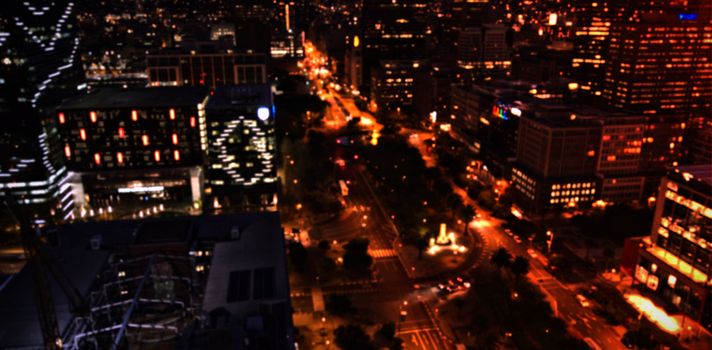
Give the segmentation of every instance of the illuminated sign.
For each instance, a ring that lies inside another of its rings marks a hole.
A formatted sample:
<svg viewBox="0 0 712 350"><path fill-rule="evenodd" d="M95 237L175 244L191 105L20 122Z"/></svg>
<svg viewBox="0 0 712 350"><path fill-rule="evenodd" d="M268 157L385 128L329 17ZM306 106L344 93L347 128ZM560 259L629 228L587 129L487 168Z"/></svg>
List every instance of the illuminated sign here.
<svg viewBox="0 0 712 350"><path fill-rule="evenodd" d="M504 120L508 120L509 119L507 111L504 106L498 105L500 104L495 104L493 107L492 111L492 115L499 118Z"/></svg>
<svg viewBox="0 0 712 350"><path fill-rule="evenodd" d="M135 187L119 188L118 191L120 193L135 193L156 192L161 192L164 190L164 186L137 186L139 187Z"/></svg>
<svg viewBox="0 0 712 350"><path fill-rule="evenodd" d="M269 118L270 114L270 112L268 108L266 107L259 107L257 111L257 115L260 120L265 121Z"/></svg>
<svg viewBox="0 0 712 350"><path fill-rule="evenodd" d="M679 19L684 21L691 20L697 20L697 14L695 13L688 13L684 14L679 14Z"/></svg>

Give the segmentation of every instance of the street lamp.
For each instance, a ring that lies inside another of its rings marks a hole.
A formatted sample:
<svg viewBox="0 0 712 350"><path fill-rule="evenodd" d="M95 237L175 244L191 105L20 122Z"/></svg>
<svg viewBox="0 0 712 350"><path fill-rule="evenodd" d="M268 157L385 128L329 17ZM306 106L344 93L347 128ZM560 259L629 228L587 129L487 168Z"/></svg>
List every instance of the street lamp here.
<svg viewBox="0 0 712 350"><path fill-rule="evenodd" d="M551 230L547 230L546 234L547 236L547 253L550 254L551 254L551 246L553 242L554 236L553 232Z"/></svg>

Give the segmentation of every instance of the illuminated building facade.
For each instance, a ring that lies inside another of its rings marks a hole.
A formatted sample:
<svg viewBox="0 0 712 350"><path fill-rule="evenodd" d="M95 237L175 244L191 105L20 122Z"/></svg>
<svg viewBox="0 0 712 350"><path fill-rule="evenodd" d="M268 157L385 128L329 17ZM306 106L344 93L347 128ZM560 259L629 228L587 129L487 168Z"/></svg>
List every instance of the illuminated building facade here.
<svg viewBox="0 0 712 350"><path fill-rule="evenodd" d="M396 75L403 75L398 72L388 73L382 69L389 64L412 64L425 57L427 27L425 20L428 2L420 0L393 1L389 0L368 0L363 2L362 13L367 15L363 16L360 23L362 35L360 35L362 58L363 78L362 82L367 85L358 88L363 92L370 92L370 89L376 89L375 83L381 84L380 89L386 88L393 83L383 81L393 75L396 80ZM400 98L385 97L384 101L397 102ZM381 62L383 59L391 62ZM409 78L414 78L411 74Z"/></svg>
<svg viewBox="0 0 712 350"><path fill-rule="evenodd" d="M412 106L413 102L415 78L418 71L425 68L427 61L423 60L404 59L400 60L380 60L380 68L373 73L371 82L372 92L372 97L380 108L384 108L388 110L394 110L400 107L407 107Z"/></svg>
<svg viewBox="0 0 712 350"><path fill-rule="evenodd" d="M712 169L707 165L682 167L670 172L660 185L651 236L645 239L640 251L640 257L634 273L634 282L641 291L706 328L712 330L712 264L712 176Z"/></svg>
<svg viewBox="0 0 712 350"><path fill-rule="evenodd" d="M605 0L598 1L576 0L572 11L575 17L572 41L573 45L573 56L571 62L572 76L578 84L583 94L600 96L602 92L602 78L608 50L608 42L614 9L609 7L609 1Z"/></svg>
<svg viewBox="0 0 712 350"><path fill-rule="evenodd" d="M660 15L641 15L637 21L624 21L611 25L609 55L606 62L602 95L606 102L616 108L662 114L682 114L689 115L699 111L709 111L712 107L712 57L700 53L712 51L712 43L709 39L712 32L712 23L671 14Z"/></svg>
<svg viewBox="0 0 712 350"><path fill-rule="evenodd" d="M206 109L209 140L209 164L206 170L206 182L205 195L207 208L212 211L223 212L230 210L251 211L270 209L274 207L277 189L275 160L276 154L275 127L275 111L273 107L271 88L267 83L259 85L242 85L219 87L211 97Z"/></svg>
<svg viewBox="0 0 712 350"><path fill-rule="evenodd" d="M103 213L114 214L114 217L130 217L140 209L154 207L159 204L171 205L171 210L184 211L200 205L203 177L202 168L206 161L208 147L205 108L208 98L207 89L187 87L164 87L132 90L102 90L67 101L58 107L55 118L59 129L62 150L70 175L76 199L74 219L89 215Z"/></svg>
<svg viewBox="0 0 712 350"><path fill-rule="evenodd" d="M225 50L221 52L186 52L170 50L165 50L147 56L147 72L150 86L205 86L213 88L224 85L243 84L259 84L267 82L267 64L265 55L258 53L238 53L231 50Z"/></svg>
<svg viewBox="0 0 712 350"><path fill-rule="evenodd" d="M596 120L563 118L533 118L524 116L519 122L518 145L516 159L512 172L512 183L519 196L519 202L523 209L536 213L542 213L547 207L575 205L594 202L598 195L597 179L594 175L597 162L596 156L601 137L601 126Z"/></svg>
<svg viewBox="0 0 712 350"><path fill-rule="evenodd" d="M19 205L31 205L33 211L44 221L50 217L61 220L67 215L62 208L72 207L73 199L67 182L67 172L55 145L58 140L54 123L46 118L49 111L59 100L76 91L81 69L76 63L76 52L79 41L73 29L76 13L75 3L67 0L37 2L4 2L0 17L0 119L4 123L0 129L0 197L11 194Z"/></svg>
<svg viewBox="0 0 712 350"><path fill-rule="evenodd" d="M655 193L661 177L665 174L667 168L677 165L683 160L683 144L687 118L683 116L647 114L636 114L613 113L598 116L603 125L597 168L596 172L602 180L601 199L614 202L623 202L643 199Z"/></svg>
<svg viewBox="0 0 712 350"><path fill-rule="evenodd" d="M469 27L465 28L459 32L457 49L458 53L457 61L459 66L466 69L471 69L475 68L488 70L497 68L502 69L510 68L511 62L509 51L506 42L506 27L501 24L485 24L480 27Z"/></svg>

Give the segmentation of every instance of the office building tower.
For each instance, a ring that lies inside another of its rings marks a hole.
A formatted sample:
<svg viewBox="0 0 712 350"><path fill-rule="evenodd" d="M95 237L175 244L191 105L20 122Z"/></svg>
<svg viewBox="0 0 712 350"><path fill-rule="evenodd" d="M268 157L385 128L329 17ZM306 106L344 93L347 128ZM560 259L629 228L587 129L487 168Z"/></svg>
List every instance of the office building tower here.
<svg viewBox="0 0 712 350"><path fill-rule="evenodd" d="M712 24L701 20L663 13L659 14L640 15L637 21L625 21L614 23L610 31L610 48L604 71L604 82L602 96L607 103L616 108L651 113L693 115L700 111L709 111L712 106L712 57L700 53L712 51L712 45L707 38L712 34Z"/></svg>
<svg viewBox="0 0 712 350"><path fill-rule="evenodd" d="M414 83L418 71L425 68L427 61L423 60L407 59L402 59L398 60L394 59L381 59L379 68L374 70L371 77L372 99L375 100L379 109L392 110L402 107L410 107L413 105Z"/></svg>
<svg viewBox="0 0 712 350"><path fill-rule="evenodd" d="M427 28L425 18L427 10L427 2L415 0L398 1L372 0L367 0L363 2L362 13L367 15L363 17L361 22L362 34L360 38L362 49L362 69L364 86L358 88L363 92L367 93L376 88L374 84L379 84L383 87L390 84L383 79L389 79L390 74L384 69L387 64L395 64L395 62L385 63L380 60L410 61L411 65L425 56Z"/></svg>
<svg viewBox="0 0 712 350"><path fill-rule="evenodd" d="M512 183L519 196L519 202L524 210L540 214L547 208L558 206L573 206L583 203L591 203L597 199L597 181L594 175L597 161L597 151L601 137L601 126L596 120L564 118L532 118L524 117L519 120L517 160L512 170Z"/></svg>
<svg viewBox="0 0 712 350"><path fill-rule="evenodd" d="M199 211L202 197L203 167L206 161L208 147L205 108L208 98L208 91L202 88L180 87L164 87L132 90L105 89L66 101L59 106L55 117L59 130L62 151L71 177L72 186L76 197L74 218L105 215L110 218L140 217L156 213L155 207L180 212Z"/></svg>
<svg viewBox="0 0 712 350"><path fill-rule="evenodd" d="M236 211L255 211L273 209L276 204L277 183L275 162L276 158L275 121L275 113L270 85L242 85L218 87L206 107L209 146L205 193L207 209L215 212Z"/></svg>
<svg viewBox="0 0 712 350"><path fill-rule="evenodd" d="M692 334L700 332L696 328L700 326L712 331L712 309L709 304L712 300L712 286L710 277L712 273L712 247L709 243L712 239L712 171L708 165L675 168L661 182L656 202L656 209L650 237L644 239L639 252L640 257L634 272L634 284L644 296L651 296L654 301L662 303L669 310L674 310L677 323L684 322L685 330Z"/></svg>
<svg viewBox="0 0 712 350"><path fill-rule="evenodd" d="M66 180L67 173L56 151L57 133L53 123L45 118L55 103L76 90L77 67L75 61L78 41L72 29L75 13L75 5L72 1L55 1L23 2L15 1L5 4L0 19L0 91L0 119L4 120L0 133L0 196L11 195L17 203L35 206L38 221L53 216L61 220L66 214L62 209L71 206L72 199Z"/></svg>
<svg viewBox="0 0 712 350"><path fill-rule="evenodd" d="M572 11L575 18L573 22L574 30L572 40L573 46L571 63L572 77L578 84L583 94L587 95L600 96L602 92L603 74L607 56L609 40L610 28L615 11L611 6L611 2L606 0L600 1L577 0Z"/></svg>

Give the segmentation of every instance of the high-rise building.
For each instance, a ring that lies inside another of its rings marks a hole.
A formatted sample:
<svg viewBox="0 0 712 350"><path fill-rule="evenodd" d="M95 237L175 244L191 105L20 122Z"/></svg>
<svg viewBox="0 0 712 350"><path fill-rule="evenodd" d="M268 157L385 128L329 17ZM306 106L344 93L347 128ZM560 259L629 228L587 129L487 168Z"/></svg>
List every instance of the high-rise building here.
<svg viewBox="0 0 712 350"><path fill-rule="evenodd" d="M77 91L75 79L78 73L75 57L78 41L73 32L75 5L72 1L60 0L54 1L21 2L15 1L3 5L0 23L0 116L4 126L0 129L0 196L11 194L19 204L33 204L40 221L54 214L59 220L65 216L62 208L70 206L73 199L66 183L66 171L56 150L57 133L53 123L45 119L55 103L64 97Z"/></svg>
<svg viewBox="0 0 712 350"><path fill-rule="evenodd" d="M393 60L406 62L411 65L425 57L427 27L425 19L428 3L421 0L392 1L380 0L367 0L363 2L361 28L360 42L362 55L362 69L364 87L357 87L363 92L370 92L369 88L375 89L375 84L380 84L381 88L391 84L384 80L391 79L391 74L384 70L385 66L395 62L385 63L380 60ZM375 71L379 72L378 77Z"/></svg>
<svg viewBox="0 0 712 350"><path fill-rule="evenodd" d="M611 2L607 0L598 1L576 0L572 12L575 17L574 26L574 31L572 39L573 45L573 55L571 63L572 75L583 93L598 96L602 94L603 73L606 61L609 40L610 28L615 11L611 7Z"/></svg>
<svg viewBox="0 0 712 350"><path fill-rule="evenodd" d="M206 107L209 146L208 150L209 164L206 169L206 204L209 209L216 212L233 211L251 211L271 209L276 205L275 197L277 192L276 171L275 113L270 84L260 85L240 85L219 87L211 97Z"/></svg>
<svg viewBox="0 0 712 350"><path fill-rule="evenodd" d="M400 107L410 107L413 103L414 85L416 74L420 70L425 68L427 61L423 60L411 59L391 60L381 59L379 68L372 72L372 76L371 89L372 97L377 103L379 109L394 110Z"/></svg>
<svg viewBox="0 0 712 350"><path fill-rule="evenodd" d="M644 295L653 297L654 301L661 302L669 309L687 319L686 327L696 327L700 325L708 330L712 330L712 309L709 304L712 300L712 247L709 243L712 239L712 169L707 165L680 167L672 171L665 177L660 185L656 203L656 209L650 237L645 238L639 252L640 256L634 274L634 283Z"/></svg>
<svg viewBox="0 0 712 350"><path fill-rule="evenodd" d="M709 111L712 106L712 57L700 53L712 51L712 43L708 40L712 32L712 24L693 17L665 14L647 14L636 17L637 21L627 21L615 22L610 29L610 47L604 70L605 74L602 95L606 102L616 108L661 114L677 114L692 115L699 111Z"/></svg>
<svg viewBox="0 0 712 350"><path fill-rule="evenodd" d="M597 174L602 179L601 198L606 201L620 202L640 200L654 193L661 178L669 167L679 164L683 158L683 149L682 145L686 118L679 116L667 116L651 114L606 113L597 117L603 125L600 149L598 157Z"/></svg>
<svg viewBox="0 0 712 350"><path fill-rule="evenodd" d="M540 214L547 208L593 202L597 197L597 181L594 175L597 161L597 151L601 137L601 125L595 120L572 118L521 118L519 122L517 160L512 170L512 183L519 196L519 202L525 210Z"/></svg>
<svg viewBox="0 0 712 350"><path fill-rule="evenodd" d="M205 108L208 98L207 89L188 87L164 87L130 90L106 89L63 102L57 109L56 119L61 140L61 146L71 178L72 187L76 197L74 218L96 215L106 215L115 218L143 216L146 209L152 209L157 206L181 212L199 209L202 197L203 167L206 161L208 147Z"/></svg>

